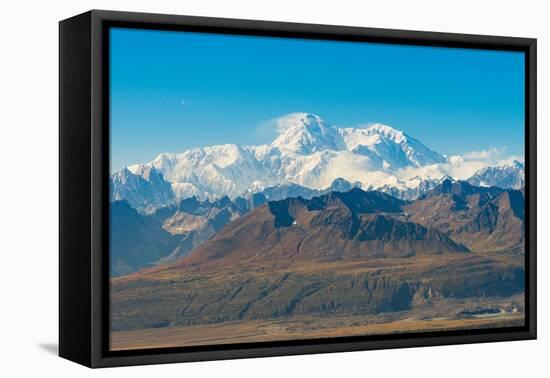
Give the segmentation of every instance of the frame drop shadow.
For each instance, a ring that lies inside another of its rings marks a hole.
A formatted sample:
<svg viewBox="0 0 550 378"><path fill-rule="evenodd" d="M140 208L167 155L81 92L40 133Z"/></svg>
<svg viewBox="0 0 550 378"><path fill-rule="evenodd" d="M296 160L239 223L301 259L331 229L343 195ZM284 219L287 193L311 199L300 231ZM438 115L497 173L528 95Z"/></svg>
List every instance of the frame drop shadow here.
<svg viewBox="0 0 550 378"><path fill-rule="evenodd" d="M58 354L59 348L57 343L39 343L37 346L41 349L49 353L57 356Z"/></svg>

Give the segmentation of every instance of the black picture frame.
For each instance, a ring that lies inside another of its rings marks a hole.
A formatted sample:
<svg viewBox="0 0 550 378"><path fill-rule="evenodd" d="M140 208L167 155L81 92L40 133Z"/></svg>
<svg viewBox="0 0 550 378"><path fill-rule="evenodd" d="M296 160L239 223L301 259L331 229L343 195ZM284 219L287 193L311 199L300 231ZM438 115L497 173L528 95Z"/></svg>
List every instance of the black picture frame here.
<svg viewBox="0 0 550 378"><path fill-rule="evenodd" d="M321 25L214 18L93 10L60 22L59 79L59 186L59 355L89 367L102 367L273 356L472 343L535 339L537 326L536 293L536 39ZM108 214L109 188L109 78L108 73L109 51L108 28L112 26L149 29L192 31L215 33L371 42L518 51L525 53L525 116L526 238L525 327L414 333L377 336L360 336L313 340L283 341L212 346L167 348L130 351L109 351L109 275L108 242L109 229Z"/></svg>

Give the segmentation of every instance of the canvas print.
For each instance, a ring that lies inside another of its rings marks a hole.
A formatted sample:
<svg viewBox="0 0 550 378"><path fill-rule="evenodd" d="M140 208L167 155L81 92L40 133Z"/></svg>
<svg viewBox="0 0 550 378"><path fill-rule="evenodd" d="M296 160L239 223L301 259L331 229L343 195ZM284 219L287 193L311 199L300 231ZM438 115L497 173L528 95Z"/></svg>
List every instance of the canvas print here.
<svg viewBox="0 0 550 378"><path fill-rule="evenodd" d="M110 350L124 350L432 332L502 328L525 325L525 243L525 61L523 53L492 50L132 29L110 28L110 82Z"/></svg>

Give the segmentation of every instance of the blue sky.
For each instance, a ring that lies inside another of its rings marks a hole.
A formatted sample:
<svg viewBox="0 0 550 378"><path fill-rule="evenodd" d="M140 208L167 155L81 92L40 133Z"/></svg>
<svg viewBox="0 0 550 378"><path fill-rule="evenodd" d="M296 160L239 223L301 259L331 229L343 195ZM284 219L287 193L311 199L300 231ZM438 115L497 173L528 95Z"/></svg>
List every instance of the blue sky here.
<svg viewBox="0 0 550 378"><path fill-rule="evenodd" d="M440 153L450 155L492 148L506 148L506 155L523 155L524 141L524 58L522 53L428 47L224 35L115 28L111 30L111 167L114 171L130 164L148 162L161 152L180 152L189 148L226 143L249 144L269 143L275 136L275 130L265 130L269 120L291 112L309 112L317 114L330 124L341 126L353 126L375 122L388 124L417 138Z"/></svg>

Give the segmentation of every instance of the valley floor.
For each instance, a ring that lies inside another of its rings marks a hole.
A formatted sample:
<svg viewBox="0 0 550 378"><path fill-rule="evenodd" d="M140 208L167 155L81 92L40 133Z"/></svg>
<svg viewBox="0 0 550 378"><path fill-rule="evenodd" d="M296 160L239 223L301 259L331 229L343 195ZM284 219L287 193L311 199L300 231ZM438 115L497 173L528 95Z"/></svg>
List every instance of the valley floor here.
<svg viewBox="0 0 550 378"><path fill-rule="evenodd" d="M111 350L125 350L172 347L275 341L385 334L491 328L522 326L525 319L523 311L523 294L502 298L468 299L446 299L438 301L436 305L424 306L410 310L389 313L362 315L295 316L270 320L257 320L233 321L211 324L157 328L112 332L111 337Z"/></svg>

